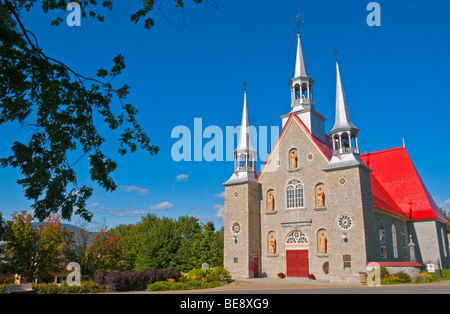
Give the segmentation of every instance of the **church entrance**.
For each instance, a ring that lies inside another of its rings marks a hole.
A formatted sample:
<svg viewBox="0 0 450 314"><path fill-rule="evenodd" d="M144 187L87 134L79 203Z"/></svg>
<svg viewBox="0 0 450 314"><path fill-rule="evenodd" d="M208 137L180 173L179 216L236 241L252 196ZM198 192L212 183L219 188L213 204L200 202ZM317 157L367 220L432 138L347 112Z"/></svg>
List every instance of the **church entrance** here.
<svg viewBox="0 0 450 314"><path fill-rule="evenodd" d="M302 231L298 230L294 230L288 234L285 240L286 256L286 275L289 277L307 277L309 273L309 251L308 246L309 242L306 236Z"/></svg>
<svg viewBox="0 0 450 314"><path fill-rule="evenodd" d="M309 259L308 254L309 250L286 250L287 275L289 277L307 277L309 273Z"/></svg>

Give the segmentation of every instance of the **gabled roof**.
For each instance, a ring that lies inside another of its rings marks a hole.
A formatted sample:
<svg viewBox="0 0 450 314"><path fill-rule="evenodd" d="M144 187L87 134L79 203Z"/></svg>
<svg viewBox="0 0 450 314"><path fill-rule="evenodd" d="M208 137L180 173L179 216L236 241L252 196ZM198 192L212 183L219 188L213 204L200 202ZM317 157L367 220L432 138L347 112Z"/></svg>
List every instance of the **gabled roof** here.
<svg viewBox="0 0 450 314"><path fill-rule="evenodd" d="M401 147L360 155L363 161L373 172L372 189L377 188L377 182L401 210L406 216L414 220L423 219L438 219L446 221L430 194L412 162L410 157L405 148ZM376 192L374 190L374 204Z"/></svg>
<svg viewBox="0 0 450 314"><path fill-rule="evenodd" d="M297 115L293 113L290 113L289 117L286 122L276 142L272 148L270 153L257 176L257 180L259 181L261 177L260 177L265 171L269 161L272 159L274 153L278 147L281 140L285 134L287 130L293 121L297 122L300 127L304 129L306 134L310 137L311 141L315 144L322 153L325 158L329 161L332 155L332 148L330 147L331 143L331 137L325 136L327 143L322 142L321 140L316 137L312 135L309 129Z"/></svg>

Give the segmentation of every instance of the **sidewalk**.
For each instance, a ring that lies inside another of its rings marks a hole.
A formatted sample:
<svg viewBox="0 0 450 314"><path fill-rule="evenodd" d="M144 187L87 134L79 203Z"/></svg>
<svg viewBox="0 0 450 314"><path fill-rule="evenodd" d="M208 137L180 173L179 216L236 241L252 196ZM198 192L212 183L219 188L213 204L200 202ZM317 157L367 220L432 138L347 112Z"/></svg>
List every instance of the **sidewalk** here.
<svg viewBox="0 0 450 314"><path fill-rule="evenodd" d="M357 286L362 285L358 281L346 282L335 282L331 283L327 280L322 280L314 279L316 280L311 280L305 277L286 277L282 279L276 278L260 278L242 279L238 279L233 282L244 282L262 284L268 283L273 284L290 284L311 285L348 285Z"/></svg>
<svg viewBox="0 0 450 314"><path fill-rule="evenodd" d="M223 292L255 290L261 291L268 290L266 291L281 290L303 289L320 288L326 288L349 287L361 287L360 282L335 282L331 283L326 280L311 280L307 278L293 277L287 277L283 279L273 278L263 278L241 279L234 280L232 283L225 285L221 287L213 288L214 291L223 291Z"/></svg>

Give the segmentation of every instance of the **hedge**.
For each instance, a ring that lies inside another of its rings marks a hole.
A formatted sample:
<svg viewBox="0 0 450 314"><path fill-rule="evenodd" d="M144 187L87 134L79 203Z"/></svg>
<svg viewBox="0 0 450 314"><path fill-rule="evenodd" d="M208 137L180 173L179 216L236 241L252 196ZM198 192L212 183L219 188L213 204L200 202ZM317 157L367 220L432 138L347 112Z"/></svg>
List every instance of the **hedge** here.
<svg viewBox="0 0 450 314"><path fill-rule="evenodd" d="M104 270L97 271L94 275L94 282L103 288L106 288L110 291L128 291L145 290L148 284L160 281L164 281L169 278L178 279L181 274L178 270L162 269L151 269L143 271L112 271L108 272Z"/></svg>

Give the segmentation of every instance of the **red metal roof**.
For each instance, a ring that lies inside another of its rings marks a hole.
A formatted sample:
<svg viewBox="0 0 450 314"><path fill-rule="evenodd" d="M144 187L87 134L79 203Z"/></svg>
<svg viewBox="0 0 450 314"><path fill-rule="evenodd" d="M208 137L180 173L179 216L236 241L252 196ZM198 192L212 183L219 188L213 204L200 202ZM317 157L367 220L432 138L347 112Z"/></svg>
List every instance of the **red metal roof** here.
<svg viewBox="0 0 450 314"><path fill-rule="evenodd" d="M408 217L388 194L372 172L371 175L371 180L373 200L374 207L380 209L384 210L403 217Z"/></svg>
<svg viewBox="0 0 450 314"><path fill-rule="evenodd" d="M405 148L401 147L361 155L361 159L369 168L373 170L373 175L384 190L397 205L406 216L414 220L421 219L432 219L437 218L446 221L422 180L410 158ZM374 186L374 179L371 184Z"/></svg>
<svg viewBox="0 0 450 314"><path fill-rule="evenodd" d="M438 218L444 221L447 221L440 211L419 175L405 148L401 147L360 155L362 161L372 170L371 178L374 207L401 216L413 219L431 219ZM332 140L329 136L325 136L325 142L312 135L309 129L297 115L291 113L288 120L293 119L303 126L321 152L330 160L332 156ZM276 143L278 143L279 139L285 128L283 128ZM285 126L289 123L285 122ZM260 176L261 172L257 175Z"/></svg>

